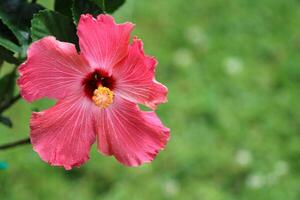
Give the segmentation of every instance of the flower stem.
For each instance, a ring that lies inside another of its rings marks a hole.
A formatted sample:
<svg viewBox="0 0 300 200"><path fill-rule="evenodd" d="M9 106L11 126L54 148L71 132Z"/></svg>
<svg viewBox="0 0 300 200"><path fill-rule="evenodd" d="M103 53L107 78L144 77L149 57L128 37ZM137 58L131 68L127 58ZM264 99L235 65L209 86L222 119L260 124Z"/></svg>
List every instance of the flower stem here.
<svg viewBox="0 0 300 200"><path fill-rule="evenodd" d="M1 145L0 146L0 150L4 150L18 146L26 144L30 144L30 140L29 138L25 138L25 139L20 140L5 144Z"/></svg>

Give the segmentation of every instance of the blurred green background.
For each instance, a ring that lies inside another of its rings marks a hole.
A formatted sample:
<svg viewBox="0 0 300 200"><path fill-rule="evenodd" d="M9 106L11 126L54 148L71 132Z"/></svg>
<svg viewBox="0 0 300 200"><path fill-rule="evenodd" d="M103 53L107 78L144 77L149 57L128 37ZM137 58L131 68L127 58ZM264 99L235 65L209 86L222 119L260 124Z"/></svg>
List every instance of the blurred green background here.
<svg viewBox="0 0 300 200"><path fill-rule="evenodd" d="M204 0L200 1L172 0L156 0L148 1L129 0L114 15L118 22L131 21L136 24L134 35L138 35L144 41L146 53L158 57L157 79L169 88L169 102L160 106L157 111L165 125L171 128L171 139L166 149L160 153L153 163L136 168L126 168L111 157L105 157L97 153L94 145L90 161L80 168L69 171L59 168L51 167L43 162L29 145L0 152L0 160L8 163L8 168L0 171L0 199L7 200L23 199L38 200L42 199L87 200L93 199L116 200L190 199L209 200L267 200L300 200L300 194L300 53L300 0ZM29 132L28 123L32 109L45 109L54 103L44 99L31 105L21 100L5 113L13 119L14 127L10 129L0 125L0 142L4 143L28 136ZM53 1L46 0L37 1L51 9Z"/></svg>

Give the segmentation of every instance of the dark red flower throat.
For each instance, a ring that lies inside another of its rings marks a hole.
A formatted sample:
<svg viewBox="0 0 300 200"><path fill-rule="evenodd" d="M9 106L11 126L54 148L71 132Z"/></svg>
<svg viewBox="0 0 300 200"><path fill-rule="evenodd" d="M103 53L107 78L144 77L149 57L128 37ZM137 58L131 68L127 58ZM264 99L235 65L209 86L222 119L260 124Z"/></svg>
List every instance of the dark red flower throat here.
<svg viewBox="0 0 300 200"><path fill-rule="evenodd" d="M100 86L109 88L112 91L114 89L115 85L115 81L113 77L108 75L109 74L101 70L98 69L93 72L87 75L85 79L83 80L82 84L84 87L84 91L87 96L91 98L93 97L93 94L95 90L96 89Z"/></svg>

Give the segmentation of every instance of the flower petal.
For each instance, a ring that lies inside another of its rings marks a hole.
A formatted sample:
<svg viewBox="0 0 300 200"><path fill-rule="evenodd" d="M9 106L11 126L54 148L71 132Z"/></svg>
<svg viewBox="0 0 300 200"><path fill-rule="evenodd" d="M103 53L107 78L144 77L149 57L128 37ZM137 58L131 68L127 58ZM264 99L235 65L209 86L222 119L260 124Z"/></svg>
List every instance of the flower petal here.
<svg viewBox="0 0 300 200"><path fill-rule="evenodd" d="M45 97L57 99L63 99L66 95L78 90L81 86L81 79L85 73L89 73L92 69L88 67L88 65L84 58L78 54L73 44L58 41L53 37L46 37L33 43L28 50L28 59L19 68L20 77L18 81L22 97L28 101L32 102L33 101L40 98Z"/></svg>
<svg viewBox="0 0 300 200"><path fill-rule="evenodd" d="M127 55L130 36L130 33L133 28L133 24L129 23L120 24L116 24L112 16L108 15L99 15L96 20L95 18L88 14L86 15L81 15L81 17L78 26L78 30L79 42L81 51L88 61L93 68L100 68L110 74L112 69L114 65L120 61Z"/></svg>
<svg viewBox="0 0 300 200"><path fill-rule="evenodd" d="M104 155L113 155L120 162L127 166L137 166L143 163L152 161L156 156L158 152L164 148L169 138L169 129L164 126L154 112L146 112L140 111L137 105L122 98L115 95L114 103L106 109L96 111L97 130L98 148Z"/></svg>
<svg viewBox="0 0 300 200"><path fill-rule="evenodd" d="M44 161L54 166L62 166L68 170L75 166L79 166L89 159L90 146L95 142L95 136L91 112L90 112L92 104L84 97L73 96L59 101L56 105L49 109L42 112L37 112L33 113L30 123L31 132L30 137L34 149Z"/></svg>
<svg viewBox="0 0 300 200"><path fill-rule="evenodd" d="M115 93L120 95L124 98L133 102L138 103L144 104L150 108L155 109L157 104L162 103L168 101L166 96L168 91L166 87L160 83L156 81L154 77L155 69L157 62L155 58L147 56L144 54L142 41L135 38L133 43L130 47L128 57L118 64L113 70L113 75L116 80L116 86Z"/></svg>

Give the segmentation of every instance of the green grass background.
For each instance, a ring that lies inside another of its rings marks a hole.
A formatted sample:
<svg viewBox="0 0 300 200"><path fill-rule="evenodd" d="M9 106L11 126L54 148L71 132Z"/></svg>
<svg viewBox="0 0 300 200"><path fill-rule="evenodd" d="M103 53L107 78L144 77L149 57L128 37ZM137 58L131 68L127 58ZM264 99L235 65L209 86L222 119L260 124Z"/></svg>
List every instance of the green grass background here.
<svg viewBox="0 0 300 200"><path fill-rule="evenodd" d="M44 164L29 145L0 152L0 161L8 162L8 168L0 171L0 199L7 200L29 199L34 200L62 199L67 200L126 200L181 199L218 200L300 200L300 57L300 0L204 0L200 1L186 0L154 0L150 1L128 0L114 15L118 22L131 21L136 24L134 33L144 41L146 53L156 56L159 61L156 78L169 88L168 103L160 106L157 111L162 120L171 130L171 139L166 149L160 153L153 163L136 168L128 168L121 165L112 157L105 157L97 153L94 145L90 160L80 168L69 171ZM21 100L5 113L13 119L14 127L10 129L0 125L0 142L4 143L28 136L29 132L28 123L32 109L44 109L54 103L44 100L31 104ZM53 1L39 0L44 5L52 7Z"/></svg>

